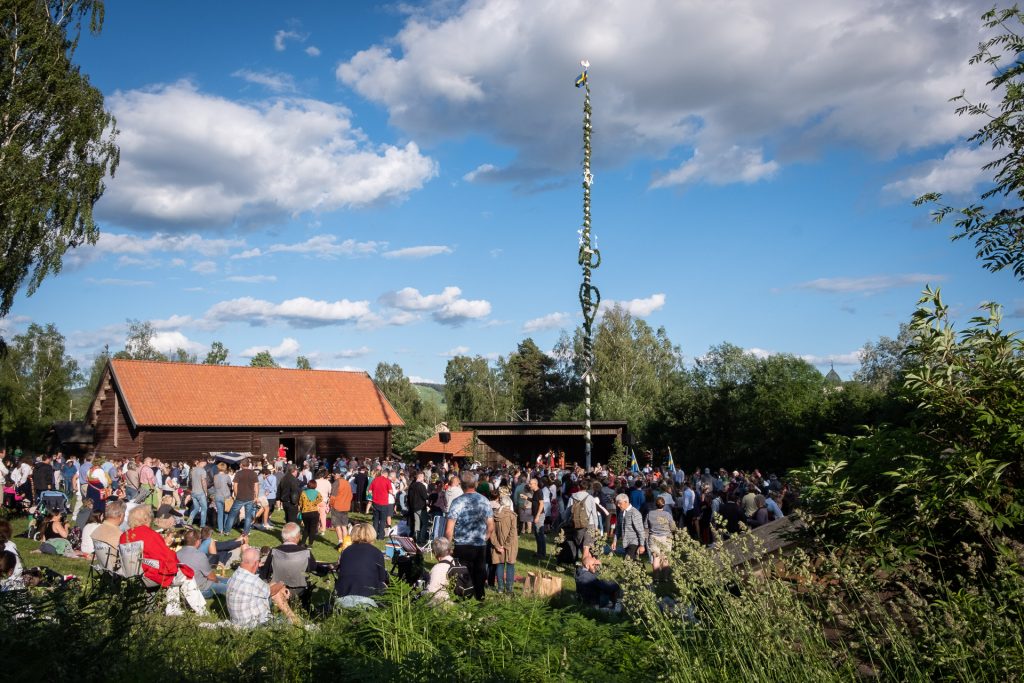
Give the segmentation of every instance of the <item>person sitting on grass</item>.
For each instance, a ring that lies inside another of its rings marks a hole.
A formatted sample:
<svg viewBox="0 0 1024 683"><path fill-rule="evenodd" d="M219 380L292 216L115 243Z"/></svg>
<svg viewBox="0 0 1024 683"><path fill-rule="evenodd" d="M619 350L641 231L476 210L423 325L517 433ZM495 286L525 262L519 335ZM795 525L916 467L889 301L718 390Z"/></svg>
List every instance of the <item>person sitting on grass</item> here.
<svg viewBox="0 0 1024 683"><path fill-rule="evenodd" d="M13 541L13 533L11 525L9 521L5 519L0 519L0 551L4 551L12 553L15 559L15 565L10 578L20 578L23 571L23 566L20 558L20 554L16 545Z"/></svg>
<svg viewBox="0 0 1024 683"><path fill-rule="evenodd" d="M388 585L389 581L384 562L384 554L372 544L377 537L373 526L367 523L355 524L351 534L352 545L345 549L339 557L335 587L335 594L340 607L377 606L372 598L382 592Z"/></svg>
<svg viewBox="0 0 1024 683"><path fill-rule="evenodd" d="M622 598L622 590L616 582L609 580L600 580L597 575L602 563L594 555L589 555L582 558L582 563L576 570L575 576L577 595L584 603L601 608L611 608Z"/></svg>
<svg viewBox="0 0 1024 683"><path fill-rule="evenodd" d="M271 620L270 605L272 601L291 623L297 624L301 623L288 604L289 592L286 586L279 582L269 585L257 575L260 559L260 549L248 546L242 553L240 565L227 583L226 601L230 622L235 626L241 628L250 628L268 624Z"/></svg>
<svg viewBox="0 0 1024 683"><path fill-rule="evenodd" d="M431 542L431 550L437 561L430 571L427 585L423 594L430 597L430 602L435 605L449 602L448 581L449 571L455 563L451 553L451 543L446 537L441 536Z"/></svg>
<svg viewBox="0 0 1024 683"><path fill-rule="evenodd" d="M224 540L218 541L213 538L214 530L211 526L201 528L200 533L201 540L199 549L208 555L211 561L219 565L228 565L233 561L240 558L241 551L248 546L248 536L244 534L233 540Z"/></svg>
<svg viewBox="0 0 1024 683"><path fill-rule="evenodd" d="M306 574L317 571L318 565L310 549L299 543L301 534L298 524L288 523L281 529L282 544L271 550L259 573L261 579L282 583L287 587L291 597L300 599L302 606L309 610L312 593L308 586Z"/></svg>
<svg viewBox="0 0 1024 683"><path fill-rule="evenodd" d="M150 587L160 587L168 589L166 614L170 616L180 615L183 611L180 603L182 595L193 610L201 616L206 614L206 604L195 582L193 570L186 565L179 564L177 556L167 545L163 537L149 526L153 523L152 509L147 505L142 505L131 510L128 519L129 529L118 539L121 545L137 542L142 542L142 574L144 584Z"/></svg>
<svg viewBox="0 0 1024 683"><path fill-rule="evenodd" d="M211 599L215 594L226 595L227 591L227 579L219 576L210 565L209 556L199 548L202 541L200 533L193 529L188 529L183 536L183 544L177 553L178 562L192 569L197 586L204 598Z"/></svg>

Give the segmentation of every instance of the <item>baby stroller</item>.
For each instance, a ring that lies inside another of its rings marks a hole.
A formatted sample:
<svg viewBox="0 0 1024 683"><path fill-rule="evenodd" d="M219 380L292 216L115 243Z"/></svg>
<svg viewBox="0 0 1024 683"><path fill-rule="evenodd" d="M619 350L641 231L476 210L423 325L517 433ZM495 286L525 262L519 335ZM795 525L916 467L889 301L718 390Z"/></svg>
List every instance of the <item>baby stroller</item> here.
<svg viewBox="0 0 1024 683"><path fill-rule="evenodd" d="M393 535L389 538L386 544L385 552L392 562L391 575L415 588L425 583L424 557L420 549L411 537Z"/></svg>
<svg viewBox="0 0 1024 683"><path fill-rule="evenodd" d="M54 513L58 512L62 515L66 515L69 510L68 500L65 494L59 491L45 491L40 494L34 513L31 517L27 534L30 539L37 540L39 530L46 519Z"/></svg>

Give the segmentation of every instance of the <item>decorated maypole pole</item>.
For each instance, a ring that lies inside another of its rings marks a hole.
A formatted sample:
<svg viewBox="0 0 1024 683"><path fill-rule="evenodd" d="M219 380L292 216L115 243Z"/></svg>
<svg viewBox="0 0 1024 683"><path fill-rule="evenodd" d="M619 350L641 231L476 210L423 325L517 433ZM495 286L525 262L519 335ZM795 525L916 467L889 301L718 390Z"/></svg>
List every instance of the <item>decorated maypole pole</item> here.
<svg viewBox="0 0 1024 683"><path fill-rule="evenodd" d="M599 250L592 244L591 233L591 188L593 181L591 170L591 106L590 102L589 63L586 59L581 62L583 70L575 82L577 88L583 87L585 91L583 111L583 222L579 234L578 262L582 269L583 280L579 290L579 298L582 311L584 332L583 347L583 368L585 420L585 468L590 469L592 465L591 400L591 387L593 380L594 354L593 339L593 324L600 302L600 292L591 282L592 270L599 267L601 259Z"/></svg>

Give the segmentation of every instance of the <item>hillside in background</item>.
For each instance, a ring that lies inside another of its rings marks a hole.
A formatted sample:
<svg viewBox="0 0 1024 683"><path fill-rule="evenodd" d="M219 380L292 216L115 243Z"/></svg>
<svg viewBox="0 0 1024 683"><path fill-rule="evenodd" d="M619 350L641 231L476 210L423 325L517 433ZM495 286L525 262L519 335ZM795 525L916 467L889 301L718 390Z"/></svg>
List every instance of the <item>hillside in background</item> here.
<svg viewBox="0 0 1024 683"><path fill-rule="evenodd" d="M444 385L439 384L413 383L421 399L425 402L431 403L439 407L442 412L446 410L446 406L444 396Z"/></svg>

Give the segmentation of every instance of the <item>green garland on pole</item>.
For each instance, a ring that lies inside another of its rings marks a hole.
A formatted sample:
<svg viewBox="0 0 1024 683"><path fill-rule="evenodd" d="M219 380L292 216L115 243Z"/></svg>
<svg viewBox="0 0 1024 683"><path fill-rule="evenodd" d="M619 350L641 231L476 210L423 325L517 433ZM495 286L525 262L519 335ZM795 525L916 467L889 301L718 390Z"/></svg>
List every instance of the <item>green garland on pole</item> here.
<svg viewBox="0 0 1024 683"><path fill-rule="evenodd" d="M585 426L585 468L590 469L592 465L591 400L591 386L593 378L594 353L593 342L593 324L601 299L599 289L591 283L592 270L598 268L601 262L600 251L592 244L591 233L591 188L593 181L591 170L591 113L589 71L590 63L586 60L582 60L583 71L575 82L576 88L585 87L585 96L583 110L583 223L580 232L578 262L582 269L583 280L579 289L579 299L583 315L584 329L583 349Z"/></svg>

